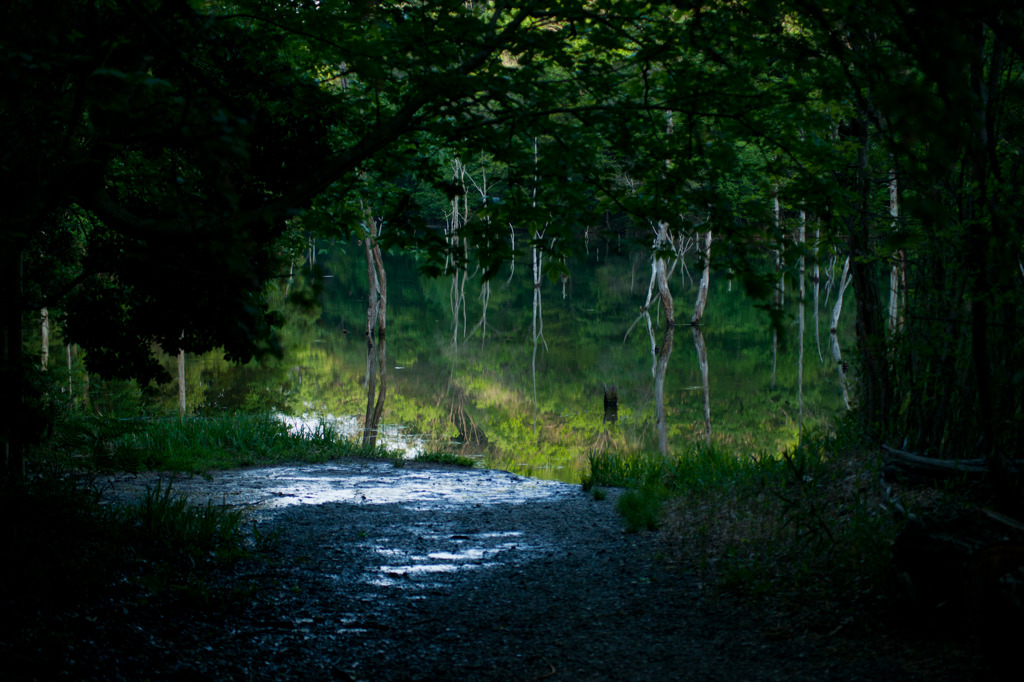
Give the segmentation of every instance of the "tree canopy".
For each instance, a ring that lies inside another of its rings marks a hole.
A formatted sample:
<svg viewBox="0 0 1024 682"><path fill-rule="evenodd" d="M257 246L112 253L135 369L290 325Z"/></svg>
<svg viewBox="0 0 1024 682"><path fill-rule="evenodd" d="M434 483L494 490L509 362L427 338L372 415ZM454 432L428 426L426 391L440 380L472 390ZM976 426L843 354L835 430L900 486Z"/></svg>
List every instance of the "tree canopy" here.
<svg viewBox="0 0 1024 682"><path fill-rule="evenodd" d="M491 273L517 250L538 247L563 259L584 227L628 221L643 230L664 223L673 234L714 226L712 260L764 295L776 276L763 254L777 250L787 264L825 245L850 256L857 303L859 407L873 435L946 455L976 448L998 466L1024 426L1024 353L1018 326L1022 310L1021 149L1024 14L1012 3L771 0L653 3L636 0L539 0L521 3L446 1L406 2L111 0L49 4L15 0L0 10L3 92L0 108L3 180L9 196L2 239L4 363L7 385L21 385L23 315L47 306L62 312L67 339L84 347L95 370L147 380L157 375L151 348L201 350L223 345L236 360L275 350L274 317L263 296L267 282L286 273L295 230L360 234L367 211L381 218L383 246L418 253L426 272L464 265L467 254ZM472 202L472 216L449 235L436 206L461 195ZM488 174L487 190L472 190L452 169L455 159ZM886 315L884 279L893 272L899 314ZM815 225L820 239L807 245L794 237L798 220ZM4 407L9 441L21 407L13 396ZM784 206L782 221L770 218L773 195Z"/></svg>

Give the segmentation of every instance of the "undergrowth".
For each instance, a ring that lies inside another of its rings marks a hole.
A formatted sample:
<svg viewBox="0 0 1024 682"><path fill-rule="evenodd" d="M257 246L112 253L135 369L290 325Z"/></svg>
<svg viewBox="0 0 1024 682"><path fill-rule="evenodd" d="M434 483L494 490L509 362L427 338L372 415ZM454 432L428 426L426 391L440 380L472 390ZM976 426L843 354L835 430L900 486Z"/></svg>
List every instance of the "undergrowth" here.
<svg viewBox="0 0 1024 682"><path fill-rule="evenodd" d="M318 463L344 457L393 458L395 454L382 446L368 447L344 436L328 421L322 420L313 428L293 433L271 414L236 413L216 413L208 416L184 418L166 417L111 418L79 414L64 415L55 425L51 437L34 455L39 464L54 464L58 467L104 471L129 471L153 470L200 473L211 470L297 462Z"/></svg>
<svg viewBox="0 0 1024 682"><path fill-rule="evenodd" d="M476 467L477 463L474 459L449 452L441 450L424 452L416 457L416 461L470 468Z"/></svg>
<svg viewBox="0 0 1024 682"><path fill-rule="evenodd" d="M140 592L140 598L166 590L201 589L205 574L217 566L249 555L249 542L241 531L241 512L209 504L202 506L192 505L168 485L149 489L142 498L132 502L104 502L99 488L84 478L48 476L35 479L20 489L5 493L0 500L0 511L6 520L5 562L11 573L2 584L0 596L7 605L33 610L52 603L67 608L98 590L110 589L114 584L127 585Z"/></svg>
<svg viewBox="0 0 1024 682"><path fill-rule="evenodd" d="M661 528L668 553L682 564L696 565L705 588L800 599L841 594L854 600L874 593L885 585L892 541L902 522L887 501L877 460L849 430L839 434L808 437L802 446L776 456L738 457L720 448L695 447L692 451L666 458L659 454L595 455L583 487L616 486L628 488L619 498L619 507L630 530Z"/></svg>

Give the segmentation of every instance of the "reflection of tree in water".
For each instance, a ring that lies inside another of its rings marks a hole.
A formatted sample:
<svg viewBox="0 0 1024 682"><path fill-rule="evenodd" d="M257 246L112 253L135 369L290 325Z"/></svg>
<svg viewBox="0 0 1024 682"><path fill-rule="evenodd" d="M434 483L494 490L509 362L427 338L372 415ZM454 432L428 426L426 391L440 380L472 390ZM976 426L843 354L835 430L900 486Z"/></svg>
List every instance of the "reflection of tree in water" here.
<svg viewBox="0 0 1024 682"><path fill-rule="evenodd" d="M471 448L477 450L488 445L488 439L485 433L478 425L466 408L469 400L465 390L460 386L450 381L446 390L439 396L435 405L443 410L445 415L442 419L455 428L458 434L454 440L461 444L462 453Z"/></svg>
<svg viewBox="0 0 1024 682"><path fill-rule="evenodd" d="M705 439L708 446L711 444L711 434L712 430L711 421L710 391L709 384L708 363L706 346L700 326L694 323L691 327L701 375L702 383L703 405L705 428Z"/></svg>
<svg viewBox="0 0 1024 682"><path fill-rule="evenodd" d="M589 451L595 455L600 455L607 451L617 444L611 434L609 429L606 428L601 431L599 431Z"/></svg>
<svg viewBox="0 0 1024 682"><path fill-rule="evenodd" d="M673 347L675 326L667 326L661 346L654 349L654 392L656 407L656 421L659 443L659 450L663 456L668 454L667 429L667 419L664 398L664 388L669 360Z"/></svg>

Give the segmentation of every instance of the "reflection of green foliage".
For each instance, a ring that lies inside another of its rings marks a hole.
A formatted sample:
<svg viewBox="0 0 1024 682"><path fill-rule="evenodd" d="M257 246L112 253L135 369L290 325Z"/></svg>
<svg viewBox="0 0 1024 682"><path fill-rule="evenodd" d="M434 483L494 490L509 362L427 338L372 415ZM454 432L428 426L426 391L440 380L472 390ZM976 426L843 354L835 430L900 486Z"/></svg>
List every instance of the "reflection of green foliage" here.
<svg viewBox="0 0 1024 682"><path fill-rule="evenodd" d="M645 253L628 256L600 253L596 241L591 255L569 262L568 282L546 280L542 286L545 349L542 344L537 353L537 425L535 434L530 332L532 309L528 264L518 263L510 282L508 268L492 280L486 339L480 329L464 342L482 316L479 276L467 281L457 349L452 345L451 278L425 279L416 274L412 258L385 254L389 277L388 337L388 397L385 407L385 422L403 424L444 449L458 433L457 419L474 423L486 438L486 444L461 446L463 454L483 454L489 465L574 482L586 471L591 451L645 452L656 443L649 338L642 322L623 340L646 290L650 264ZM192 395L205 391L206 404L189 404L200 413L226 408L361 416L365 409L365 265L360 251L338 242L318 254L324 284L321 310L286 306L283 289L270 298L288 310L283 358L236 369L215 353L201 359L202 376ZM730 292L725 278L715 274L703 327L709 359L714 446L746 454L777 451L795 444L797 426L795 329L787 325L778 363L777 388L770 389L771 335L767 316L737 289ZM685 452L705 439L699 367L688 334L677 334L666 383L670 451ZM820 365L810 329L805 340L804 425L824 426L842 403L831 361ZM620 416L616 425L603 423L602 384L617 384ZM678 271L671 282L679 309L683 311L697 288ZM294 286L301 286L315 271L297 267ZM846 317L840 338L850 338ZM786 313L796 315L792 296ZM170 394L163 409L174 409Z"/></svg>

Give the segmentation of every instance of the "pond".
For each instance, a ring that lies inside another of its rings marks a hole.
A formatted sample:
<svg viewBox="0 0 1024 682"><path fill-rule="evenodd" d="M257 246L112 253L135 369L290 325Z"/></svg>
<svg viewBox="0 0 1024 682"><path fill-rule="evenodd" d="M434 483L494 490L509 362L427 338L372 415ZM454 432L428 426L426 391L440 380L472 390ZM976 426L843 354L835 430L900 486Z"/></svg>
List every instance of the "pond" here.
<svg viewBox="0 0 1024 682"><path fill-rule="evenodd" d="M651 271L649 251L617 251L596 243L568 266L568 275L542 278L537 316L530 262L511 263L485 285L478 274L430 279L419 275L410 256L384 255L388 279L387 388L381 439L414 455L427 450L453 451L478 459L485 467L573 483L587 470L589 454L612 450L658 450L655 396L656 361L664 359L665 447L669 453L684 453L707 441L741 455L776 451L796 444L801 408L798 387L797 297L794 284L787 285L786 322L773 363L773 333L766 313L723 273L713 273L699 340L688 325L700 274L677 266L670 281L680 322L670 344L659 311L652 306L649 321L641 317ZM284 359L236 368L215 354L189 359L187 376L189 409L268 409L292 419L326 419L358 433L366 406L366 269L361 246L342 242L323 243L292 281L281 286L280 296L315 279L322 288L319 307L292 313L283 331ZM826 301L823 273L817 337L808 283L802 402L803 428L823 428L845 407L839 375L829 350L829 315L837 297L834 287ZM851 340L852 296L849 290L837 340L848 349ZM701 340L706 349L707 389L698 355ZM605 398L616 397L615 413L605 413Z"/></svg>

